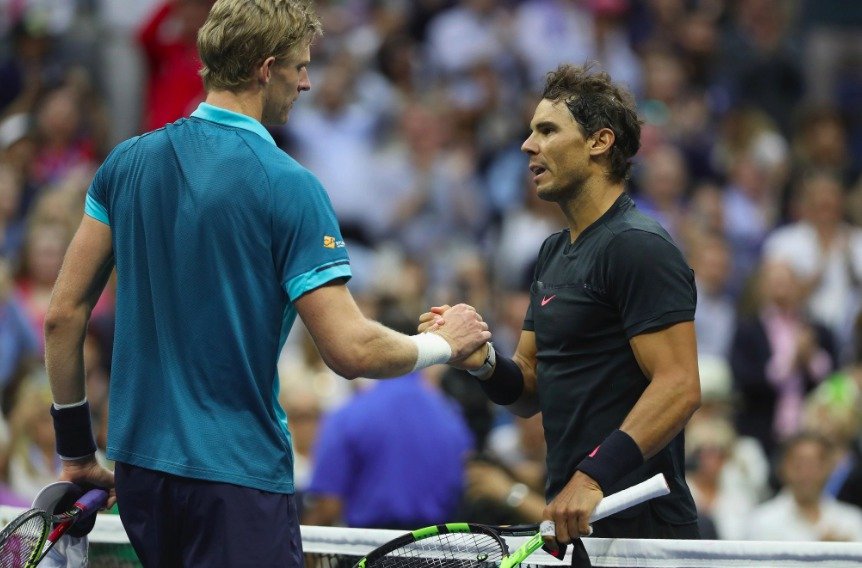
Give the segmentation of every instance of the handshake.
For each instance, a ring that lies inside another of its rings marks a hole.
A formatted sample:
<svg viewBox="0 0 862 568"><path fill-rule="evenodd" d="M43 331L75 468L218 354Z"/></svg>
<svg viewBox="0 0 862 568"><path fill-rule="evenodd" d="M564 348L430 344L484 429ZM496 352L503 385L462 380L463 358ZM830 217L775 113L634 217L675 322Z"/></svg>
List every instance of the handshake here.
<svg viewBox="0 0 862 568"><path fill-rule="evenodd" d="M421 333L433 333L445 339L451 348L452 354L448 362L453 367L469 371L473 371L482 367L489 355L491 334L487 324L473 307L466 304L458 304L454 306L447 305L434 307L420 316L417 331Z"/></svg>

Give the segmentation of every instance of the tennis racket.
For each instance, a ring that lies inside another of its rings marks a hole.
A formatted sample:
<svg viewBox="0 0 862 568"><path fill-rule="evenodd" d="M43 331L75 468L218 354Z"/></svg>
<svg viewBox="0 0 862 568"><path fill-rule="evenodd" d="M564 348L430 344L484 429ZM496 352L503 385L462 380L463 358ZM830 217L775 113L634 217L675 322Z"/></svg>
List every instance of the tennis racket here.
<svg viewBox="0 0 862 568"><path fill-rule="evenodd" d="M57 515L53 515L41 509L31 509L18 516L0 532L0 568L33 568L38 565L53 546L75 523L93 514L105 505L109 493L100 489L93 489L82 496L69 510Z"/></svg>
<svg viewBox="0 0 862 568"><path fill-rule="evenodd" d="M442 566L446 568L514 568L544 544L539 524L498 527L468 523L448 523L422 528L405 534L382 545L357 562L354 568L414 568L424 566ZM662 474L657 474L650 479L602 499L589 520L594 522L655 497L668 494L670 490ZM531 536L523 545L510 554L502 535Z"/></svg>

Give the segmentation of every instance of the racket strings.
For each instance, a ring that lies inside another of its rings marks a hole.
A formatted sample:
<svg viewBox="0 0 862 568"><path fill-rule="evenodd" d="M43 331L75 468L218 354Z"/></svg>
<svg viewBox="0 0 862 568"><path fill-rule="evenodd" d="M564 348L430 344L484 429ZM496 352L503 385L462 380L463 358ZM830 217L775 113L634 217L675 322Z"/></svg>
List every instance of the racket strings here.
<svg viewBox="0 0 862 568"><path fill-rule="evenodd" d="M32 516L16 527L0 545L0 568L18 568L24 565L28 561L37 557L42 547L46 533L45 519L40 516Z"/></svg>
<svg viewBox="0 0 862 568"><path fill-rule="evenodd" d="M504 551L495 539L485 534L463 533L446 533L419 540L396 549L372 563L374 568L497 568L504 557Z"/></svg>

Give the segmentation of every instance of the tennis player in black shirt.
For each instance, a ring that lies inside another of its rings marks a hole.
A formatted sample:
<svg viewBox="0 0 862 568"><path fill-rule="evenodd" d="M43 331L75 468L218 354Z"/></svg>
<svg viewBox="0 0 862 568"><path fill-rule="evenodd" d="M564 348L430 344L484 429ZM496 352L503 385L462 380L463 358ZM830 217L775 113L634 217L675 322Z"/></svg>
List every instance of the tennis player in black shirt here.
<svg viewBox="0 0 862 568"><path fill-rule="evenodd" d="M548 454L547 506L543 518L555 521L558 542L566 543L590 533L588 518L602 497L663 472L670 485L671 493L593 524L594 537L630 538L699 538L695 506L684 479L683 427L701 402L694 325L696 294L693 273L667 232L655 221L640 213L624 190L632 159L640 145L640 125L631 96L613 83L607 75L579 67L562 66L550 74L530 125L531 133L523 144L540 198L560 204L569 228L549 237L541 247L531 289L531 300L514 358L498 356L489 343L457 365L475 375L490 399L525 417L542 411ZM420 330L446 324L438 306L420 317Z"/></svg>

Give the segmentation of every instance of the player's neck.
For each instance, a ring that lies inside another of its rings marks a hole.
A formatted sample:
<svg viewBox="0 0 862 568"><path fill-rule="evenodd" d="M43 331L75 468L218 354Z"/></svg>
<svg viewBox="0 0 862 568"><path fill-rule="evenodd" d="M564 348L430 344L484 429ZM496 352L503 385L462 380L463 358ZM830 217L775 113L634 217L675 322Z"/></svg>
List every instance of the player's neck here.
<svg viewBox="0 0 862 568"><path fill-rule="evenodd" d="M609 184L604 180L599 184L588 184L575 196L570 200L559 203L569 225L571 242L575 241L581 233L609 210L624 191L623 183Z"/></svg>
<svg viewBox="0 0 862 568"><path fill-rule="evenodd" d="M242 91L237 93L225 90L220 90L208 92L205 103L238 113L246 115L260 122L262 121L263 103L261 98L258 93L247 91Z"/></svg>

